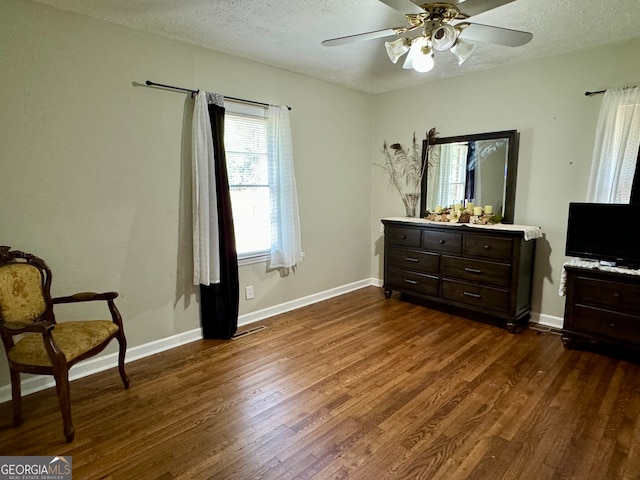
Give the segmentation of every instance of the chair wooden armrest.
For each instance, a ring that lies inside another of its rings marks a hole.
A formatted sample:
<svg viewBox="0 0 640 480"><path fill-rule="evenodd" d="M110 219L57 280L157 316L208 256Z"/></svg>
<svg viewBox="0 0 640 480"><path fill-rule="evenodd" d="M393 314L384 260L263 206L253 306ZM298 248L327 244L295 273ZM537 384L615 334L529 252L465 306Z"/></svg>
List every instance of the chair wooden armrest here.
<svg viewBox="0 0 640 480"><path fill-rule="evenodd" d="M52 304L64 304L85 302L94 301L106 301L112 318L112 321L122 329L123 328L121 315L115 304L114 299L118 297L118 292L106 292L102 293L90 292L82 292L69 296L52 298Z"/></svg>
<svg viewBox="0 0 640 480"><path fill-rule="evenodd" d="M74 303L81 302L94 301L98 301L102 300L106 301L113 300L118 297L118 292L107 292L103 293L89 292L80 292L82 293L77 293L70 296L52 298L52 302L55 304Z"/></svg>
<svg viewBox="0 0 640 480"><path fill-rule="evenodd" d="M6 322L0 325L0 329L12 338L5 338L5 347L13 348L15 345L12 337L18 335L26 333L35 333L41 335L42 341L54 369L67 368L65 356L56 342L53 336L53 332L57 324L48 320L37 320L30 323L14 327L10 322ZM37 367L30 368L25 363L25 373L40 373L40 369Z"/></svg>
<svg viewBox="0 0 640 480"><path fill-rule="evenodd" d="M38 333L43 334L51 331L55 326L54 322L48 321L35 321L28 324L24 325L17 326L14 328L11 322L6 322L0 325L0 328L4 329L11 335L18 335L24 333Z"/></svg>

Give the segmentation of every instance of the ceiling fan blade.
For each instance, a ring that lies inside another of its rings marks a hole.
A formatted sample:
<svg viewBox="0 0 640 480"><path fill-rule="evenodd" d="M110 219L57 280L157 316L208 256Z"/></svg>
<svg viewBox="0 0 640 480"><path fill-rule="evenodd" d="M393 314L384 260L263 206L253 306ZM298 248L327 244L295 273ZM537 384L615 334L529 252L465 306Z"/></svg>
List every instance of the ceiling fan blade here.
<svg viewBox="0 0 640 480"><path fill-rule="evenodd" d="M379 0L380 2L385 4L390 7L402 13L422 13L425 11L418 5L424 3L425 3L429 0L422 1L418 0Z"/></svg>
<svg viewBox="0 0 640 480"><path fill-rule="evenodd" d="M523 45L527 43L533 38L533 34L527 32L479 24L470 23L468 24L459 24L458 26L466 25L460 34L460 39L481 42L492 43L506 46L515 47Z"/></svg>
<svg viewBox="0 0 640 480"><path fill-rule="evenodd" d="M491 10L512 2L513 0L465 0L454 2L460 11L469 16L477 15L486 11Z"/></svg>
<svg viewBox="0 0 640 480"><path fill-rule="evenodd" d="M335 46L353 43L355 42L396 35L400 32L406 30L403 26L396 29L392 28L364 33L324 40L322 43L323 46Z"/></svg>

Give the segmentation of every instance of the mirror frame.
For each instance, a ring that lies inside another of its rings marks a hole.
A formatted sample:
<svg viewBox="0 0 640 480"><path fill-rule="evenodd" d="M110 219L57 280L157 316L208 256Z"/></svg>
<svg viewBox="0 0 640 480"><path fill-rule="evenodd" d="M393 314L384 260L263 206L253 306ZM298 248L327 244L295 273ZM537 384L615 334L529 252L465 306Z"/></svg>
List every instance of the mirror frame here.
<svg viewBox="0 0 640 480"><path fill-rule="evenodd" d="M428 145L438 145L450 143L465 142L505 138L509 140L509 145L506 162L507 170L504 183L505 187L503 194L503 216L502 223L508 224L512 224L514 219L515 197L519 144L519 135L516 129L501 131L439 138L430 136L430 138L423 140L422 151L422 157L423 163L426 167L421 184L420 216L425 216L426 208L428 164Z"/></svg>

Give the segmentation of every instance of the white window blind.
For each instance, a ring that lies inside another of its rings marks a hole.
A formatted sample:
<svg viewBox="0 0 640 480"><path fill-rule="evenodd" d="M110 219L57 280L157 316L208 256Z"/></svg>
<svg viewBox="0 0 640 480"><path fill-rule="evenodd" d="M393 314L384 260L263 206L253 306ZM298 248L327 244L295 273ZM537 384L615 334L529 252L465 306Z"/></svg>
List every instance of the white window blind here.
<svg viewBox="0 0 640 480"><path fill-rule="evenodd" d="M262 108L227 102L226 106L225 121L225 146L236 239L236 246L239 259L262 256L268 254L271 247L271 187L269 181L269 166L267 138L268 134L268 121Z"/></svg>

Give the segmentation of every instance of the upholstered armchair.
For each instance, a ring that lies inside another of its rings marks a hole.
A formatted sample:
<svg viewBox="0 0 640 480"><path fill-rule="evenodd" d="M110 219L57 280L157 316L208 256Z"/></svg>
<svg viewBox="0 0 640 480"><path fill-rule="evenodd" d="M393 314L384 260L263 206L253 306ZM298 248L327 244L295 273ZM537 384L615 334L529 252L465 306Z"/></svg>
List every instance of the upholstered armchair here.
<svg viewBox="0 0 640 480"><path fill-rule="evenodd" d="M64 425L64 434L68 443L75 439L71 413L68 371L73 365L102 351L113 338L119 342L119 372L125 388L130 387L124 366L126 343L121 316L115 305L116 292L100 293L80 293L70 296L51 299L50 292L52 274L46 263L34 255L14 250L6 246L0 246L0 333L7 356L12 388L13 421L16 427L21 423L21 389L20 372L54 376ZM84 302L105 300L111 315L111 320L64 321L57 324L53 309L55 304Z"/></svg>

